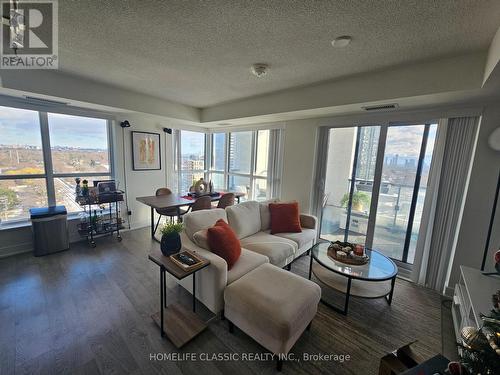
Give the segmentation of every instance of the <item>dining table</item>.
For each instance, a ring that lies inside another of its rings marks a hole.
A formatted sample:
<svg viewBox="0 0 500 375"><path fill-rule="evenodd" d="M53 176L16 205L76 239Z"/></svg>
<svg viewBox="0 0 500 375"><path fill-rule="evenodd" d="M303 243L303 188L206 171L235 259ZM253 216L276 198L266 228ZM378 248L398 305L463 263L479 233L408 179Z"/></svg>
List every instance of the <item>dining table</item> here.
<svg viewBox="0 0 500 375"><path fill-rule="evenodd" d="M177 210L177 215L179 219L181 216L181 207L190 207L196 201L196 197L187 195L183 196L172 194L158 196L154 195L150 196L137 197L136 200L150 207L151 225L151 236L154 240L158 241L155 236L155 209L173 209ZM247 194L240 192L220 192L220 193L209 195L213 203L214 202L219 201L224 194L233 193L237 202L240 203L240 199Z"/></svg>

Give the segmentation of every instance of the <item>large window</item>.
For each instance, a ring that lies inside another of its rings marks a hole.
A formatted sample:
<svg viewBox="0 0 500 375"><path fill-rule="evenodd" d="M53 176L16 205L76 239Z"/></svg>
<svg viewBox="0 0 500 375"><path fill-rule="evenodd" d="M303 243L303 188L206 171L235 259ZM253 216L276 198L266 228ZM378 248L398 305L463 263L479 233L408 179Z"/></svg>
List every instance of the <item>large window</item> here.
<svg viewBox="0 0 500 375"><path fill-rule="evenodd" d="M106 121L101 119L80 117L49 113L48 119L51 149L53 169L55 173L85 174L86 173L102 173L106 174L110 172L110 166L107 133Z"/></svg>
<svg viewBox="0 0 500 375"><path fill-rule="evenodd" d="M227 167L226 171L227 181L224 180L226 189L230 191L246 193L245 199L265 200L271 197L273 193L268 187L273 183L272 176L268 174L268 166L271 150L270 145L270 141L272 134L275 138L275 145L279 140L280 134L280 130L260 130L256 131L246 131L229 133L225 136L228 140L226 155L227 155ZM212 180L222 182L222 174L214 168L210 174ZM212 134L212 144L217 144L216 140L222 137L223 133Z"/></svg>
<svg viewBox="0 0 500 375"><path fill-rule="evenodd" d="M226 177L227 163L226 140L226 133L216 133L211 135L211 141L212 139L211 148L211 159L212 163L210 169L211 170L210 177L215 189L218 190L226 190Z"/></svg>
<svg viewBox="0 0 500 375"><path fill-rule="evenodd" d="M64 204L71 213L81 209L75 202L75 177L88 178L90 186L94 180L110 179L111 173L110 151L107 120L102 119L58 114L6 107L0 107L0 221L13 221L26 219L29 215L29 208L58 204Z"/></svg>
<svg viewBox="0 0 500 375"><path fill-rule="evenodd" d="M177 139L179 192L183 193L187 192L194 181L202 177L212 182L216 190L221 190L237 192L241 192L245 194L242 200L252 199L259 200L264 200L273 196L273 190L278 191L279 177L279 169L274 163L279 161L272 159L274 168L269 172L270 155L277 149L281 135L281 130L261 130L233 132L229 133L223 132L206 135L202 133L186 131L179 131Z"/></svg>
<svg viewBox="0 0 500 375"><path fill-rule="evenodd" d="M367 126L330 129L329 135L320 237L325 239L347 241L364 244L380 251L390 257L403 263L412 264L415 257L415 249L419 231L435 137L437 124L407 125Z"/></svg>
<svg viewBox="0 0 500 375"><path fill-rule="evenodd" d="M184 193L188 192L190 187L195 181L205 177L205 134L203 133L188 131L180 131L179 154L179 192Z"/></svg>

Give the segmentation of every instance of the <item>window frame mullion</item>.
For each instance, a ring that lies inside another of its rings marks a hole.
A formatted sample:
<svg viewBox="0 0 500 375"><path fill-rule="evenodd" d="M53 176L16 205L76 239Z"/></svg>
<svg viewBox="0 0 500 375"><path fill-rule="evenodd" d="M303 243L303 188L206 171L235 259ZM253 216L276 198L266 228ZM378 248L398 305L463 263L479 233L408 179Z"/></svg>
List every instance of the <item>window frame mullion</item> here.
<svg viewBox="0 0 500 375"><path fill-rule="evenodd" d="M258 131L253 129L252 134L251 160L250 177L250 195L249 199L253 200L255 199L254 192L254 178L256 166L256 162L257 146Z"/></svg>
<svg viewBox="0 0 500 375"><path fill-rule="evenodd" d="M51 149L49 128L48 119L48 113L43 111L39 111L39 117L41 136L42 146L42 150L44 162L45 173L47 193L48 206L55 206L56 204L55 191L54 178L52 156Z"/></svg>

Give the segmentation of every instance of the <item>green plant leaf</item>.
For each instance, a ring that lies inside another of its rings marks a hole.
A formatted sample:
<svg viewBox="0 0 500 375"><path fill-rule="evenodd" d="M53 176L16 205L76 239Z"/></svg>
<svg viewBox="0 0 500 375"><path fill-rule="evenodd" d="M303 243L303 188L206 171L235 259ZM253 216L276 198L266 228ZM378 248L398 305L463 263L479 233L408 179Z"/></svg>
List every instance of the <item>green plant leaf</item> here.
<svg viewBox="0 0 500 375"><path fill-rule="evenodd" d="M180 222L178 223L168 223L164 224L161 228L161 234L167 236L176 233L181 233L184 227L182 222L181 224Z"/></svg>

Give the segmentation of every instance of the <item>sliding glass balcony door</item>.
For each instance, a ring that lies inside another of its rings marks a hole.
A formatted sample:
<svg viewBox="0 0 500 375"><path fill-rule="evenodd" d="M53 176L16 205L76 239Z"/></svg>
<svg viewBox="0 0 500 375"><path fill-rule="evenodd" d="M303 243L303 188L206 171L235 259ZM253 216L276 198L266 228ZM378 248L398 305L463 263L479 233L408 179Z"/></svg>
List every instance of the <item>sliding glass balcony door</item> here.
<svg viewBox="0 0 500 375"><path fill-rule="evenodd" d="M324 239L347 241L359 243L364 243L366 238L372 191L376 157L380 131L380 127L352 127L350 128L338 128L330 130L330 139L324 195L321 234Z"/></svg>
<svg viewBox="0 0 500 375"><path fill-rule="evenodd" d="M322 204L321 238L329 240L338 240L364 244L404 263L413 263L420 224L436 130L437 125L401 125L367 126L330 129L329 135L324 194Z"/></svg>

